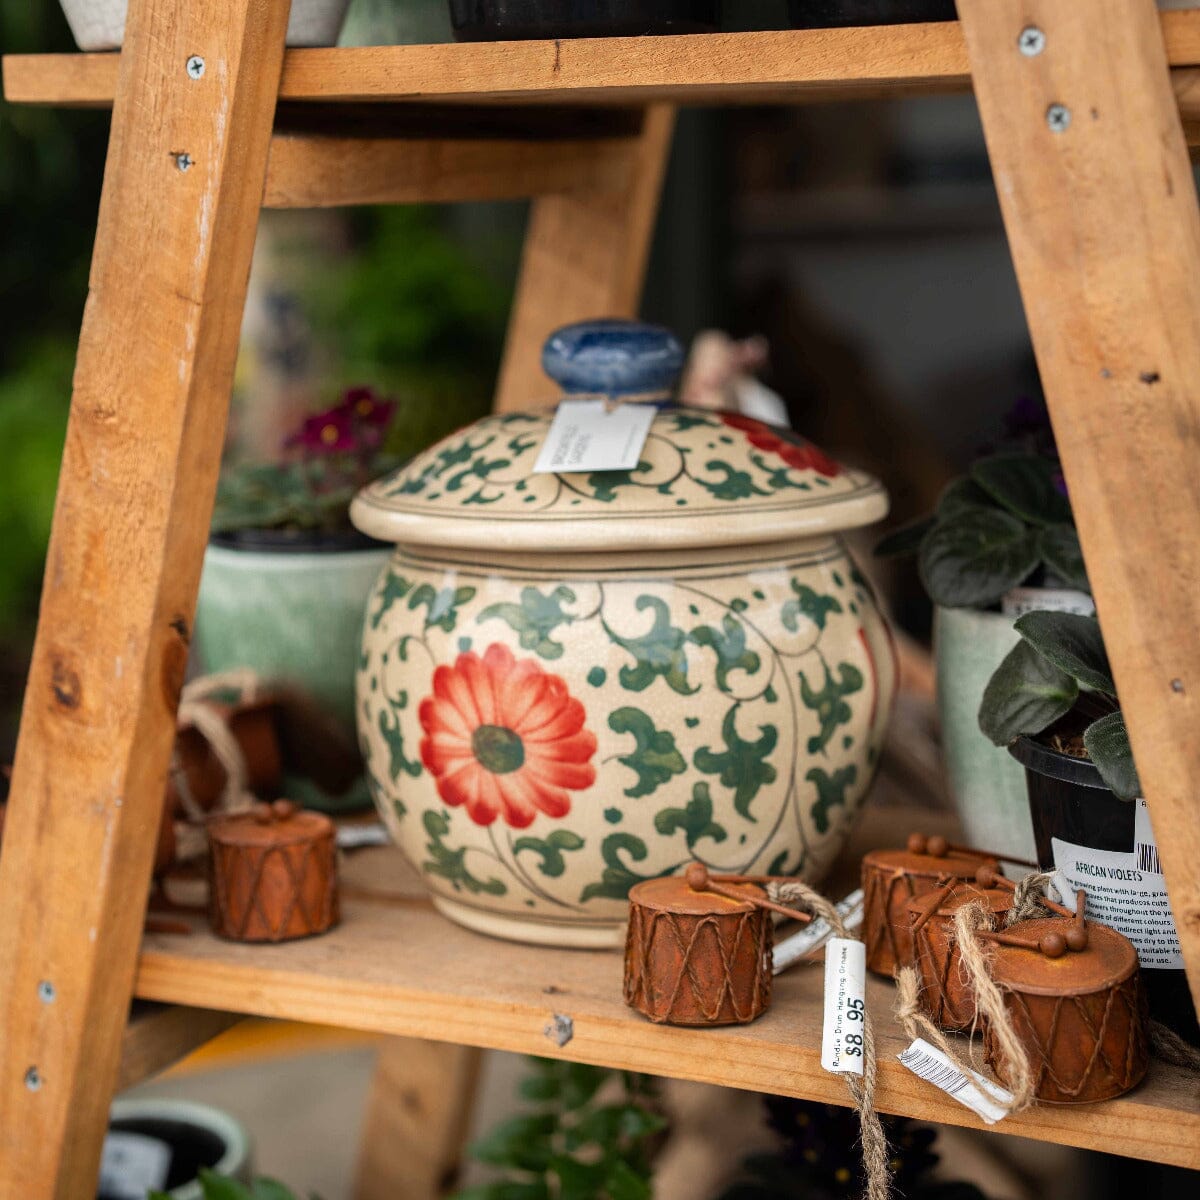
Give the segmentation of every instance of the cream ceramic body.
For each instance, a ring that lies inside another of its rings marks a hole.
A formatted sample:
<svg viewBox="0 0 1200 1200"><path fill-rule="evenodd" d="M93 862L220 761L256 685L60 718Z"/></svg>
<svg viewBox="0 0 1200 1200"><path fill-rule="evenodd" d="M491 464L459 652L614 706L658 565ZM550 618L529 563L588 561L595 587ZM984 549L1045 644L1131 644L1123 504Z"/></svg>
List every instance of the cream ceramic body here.
<svg viewBox="0 0 1200 1200"><path fill-rule="evenodd" d="M701 859L716 871L821 876L843 844L874 774L895 687L894 653L870 591L833 531L881 516L887 502L874 479L840 468L804 442L755 421L677 408L659 412L637 470L586 475L530 475L550 415L523 412L483 419L360 494L352 513L360 529L401 542L369 599L357 688L359 734L376 803L394 838L424 876L439 909L464 924L487 933L556 945L619 945L631 884Z"/></svg>

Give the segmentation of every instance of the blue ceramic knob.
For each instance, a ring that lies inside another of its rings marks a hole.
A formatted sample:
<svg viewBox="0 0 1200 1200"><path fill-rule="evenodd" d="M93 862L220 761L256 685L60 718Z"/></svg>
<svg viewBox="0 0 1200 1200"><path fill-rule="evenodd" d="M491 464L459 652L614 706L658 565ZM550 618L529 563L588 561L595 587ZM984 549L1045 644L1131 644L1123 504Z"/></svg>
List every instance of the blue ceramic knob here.
<svg viewBox="0 0 1200 1200"><path fill-rule="evenodd" d="M560 328L550 336L543 347L542 364L545 371L568 394L586 393L607 396L652 395L673 392L683 366L684 350L677 338L667 329L636 321L613 319L602 319L582 322Z"/></svg>

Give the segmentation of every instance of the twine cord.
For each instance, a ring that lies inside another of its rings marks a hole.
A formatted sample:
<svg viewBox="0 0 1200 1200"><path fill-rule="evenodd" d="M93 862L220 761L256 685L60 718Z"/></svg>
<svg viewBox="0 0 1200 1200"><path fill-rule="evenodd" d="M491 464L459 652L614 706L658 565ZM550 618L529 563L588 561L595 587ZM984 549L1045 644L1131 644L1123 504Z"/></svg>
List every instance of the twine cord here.
<svg viewBox="0 0 1200 1200"><path fill-rule="evenodd" d="M1169 1064L1200 1074L1200 1050L1187 1042L1162 1022L1152 1019L1148 1026L1150 1045L1156 1057Z"/></svg>
<svg viewBox="0 0 1200 1200"><path fill-rule="evenodd" d="M1010 927L1020 921L1055 916L1054 912L1046 906L1047 890L1053 878L1053 872L1032 872L1024 876L1015 884L1011 906L1006 916L1005 926Z"/></svg>
<svg viewBox="0 0 1200 1200"><path fill-rule="evenodd" d="M978 932L993 929L993 914L979 901L973 901L960 908L954 915L954 929L962 964L975 996L977 1012L985 1021L998 1049L1006 1086L1013 1095L1013 1103L1007 1107L1010 1113L1019 1112L1030 1107L1034 1100L1034 1079L1028 1056L1018 1036L1000 990L991 976L986 953Z"/></svg>
<svg viewBox="0 0 1200 1200"><path fill-rule="evenodd" d="M845 1076L847 1087L859 1116L863 1162L866 1179L866 1200L889 1200L891 1192L891 1174L886 1136L874 1105L874 1096L877 1080L877 1064L873 1025L869 1014L864 1012L864 1057L862 1078L849 1073ZM837 937L856 940L856 935L848 930L842 916L831 902L808 885L796 880L770 883L767 888L768 895L774 902L803 908L826 921Z"/></svg>

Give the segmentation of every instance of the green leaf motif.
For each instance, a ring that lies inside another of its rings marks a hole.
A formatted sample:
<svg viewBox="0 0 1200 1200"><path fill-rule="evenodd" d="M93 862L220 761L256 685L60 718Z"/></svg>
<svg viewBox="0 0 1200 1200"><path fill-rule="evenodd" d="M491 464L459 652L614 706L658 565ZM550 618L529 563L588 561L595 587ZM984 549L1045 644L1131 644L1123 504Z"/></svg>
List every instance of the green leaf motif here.
<svg viewBox="0 0 1200 1200"><path fill-rule="evenodd" d="M564 586L559 586L547 594L540 593L535 587L529 586L521 590L519 604L508 602L492 604L481 611L476 619L478 623L497 619L502 620L519 635L519 642L522 648L533 651L544 659L551 660L561 658L565 647L550 636L561 625L570 623L576 618L563 611L562 604L576 601L575 592Z"/></svg>
<svg viewBox="0 0 1200 1200"><path fill-rule="evenodd" d="M1119 711L1107 715L1092 723L1085 731L1083 737L1085 748L1110 790L1121 800L1133 800L1141 795L1141 788L1123 715Z"/></svg>
<svg viewBox="0 0 1200 1200"><path fill-rule="evenodd" d="M450 826L448 819L436 810L426 810L421 821L429 838L426 850L431 857L421 864L423 872L449 880L456 891L464 889L473 894L483 893L500 897L508 892L506 886L501 880L494 878L482 880L471 874L465 864L466 848L452 849L445 845L444 839L449 832Z"/></svg>
<svg viewBox="0 0 1200 1200"><path fill-rule="evenodd" d="M730 501L742 499L755 495L770 495L771 493L755 486L752 476L748 472L736 469L726 462L715 460L705 464L706 470L716 472L725 476L719 481L715 481L694 477L698 483L717 499Z"/></svg>
<svg viewBox="0 0 1200 1200"><path fill-rule="evenodd" d="M718 843L726 839L727 833L723 826L713 821L713 806L708 783L696 782L693 786L692 798L683 808L671 807L659 811L654 818L654 825L657 832L665 836L671 836L679 830L685 831L688 851L694 851L696 844L707 837Z"/></svg>
<svg viewBox="0 0 1200 1200"><path fill-rule="evenodd" d="M640 612L650 608L654 615L652 628L640 637L624 638L617 634L605 623L604 627L609 637L634 657L636 665L620 667L619 682L628 691L641 692L660 676L674 692L688 696L699 689L688 685L685 649L686 635L670 623L670 608L661 598L644 594L638 597L634 607Z"/></svg>
<svg viewBox="0 0 1200 1200"><path fill-rule="evenodd" d="M452 634L456 626L459 607L472 599L476 593L476 588L467 586L454 588L448 587L438 590L426 582L415 589L409 597L407 607L413 612L422 607L426 607L425 630L435 627Z"/></svg>
<svg viewBox="0 0 1200 1200"><path fill-rule="evenodd" d="M649 472L652 468L648 462L641 462L632 470L610 470L595 472L588 475L586 484L592 491L592 498L600 502L611 503L619 497L617 489L632 486L642 486L632 476Z"/></svg>
<svg viewBox="0 0 1200 1200"><path fill-rule="evenodd" d="M1020 641L1004 658L985 687L978 715L980 730L998 746L1006 745L1019 735L1039 733L1071 709L1078 698L1078 686L1073 678L1045 658L1026 641Z"/></svg>
<svg viewBox="0 0 1200 1200"><path fill-rule="evenodd" d="M1116 691L1099 623L1095 617L1063 612L1033 611L1015 620L1014 627L1038 653L1085 688L1115 697Z"/></svg>
<svg viewBox="0 0 1200 1200"><path fill-rule="evenodd" d="M919 555L920 576L927 591L936 603L946 607L986 607L996 602L1008 591L1024 583L1037 568L1041 560L1036 531L1030 529L1017 517L998 509L971 508L939 522L922 540Z"/></svg>
<svg viewBox="0 0 1200 1200"><path fill-rule="evenodd" d="M740 704L735 703L727 712L722 724L723 750L716 751L706 746L696 750L693 764L703 773L717 775L722 785L733 790L735 811L752 822L758 820L750 813L750 805L762 787L773 782L777 776L776 768L767 760L777 745L778 735L775 726L765 725L759 727L760 737L754 742L743 739L736 729L736 715Z"/></svg>
<svg viewBox="0 0 1200 1200"><path fill-rule="evenodd" d="M409 580L389 570L387 574L383 588L377 591L374 598L378 601L378 606L370 617L371 629L378 629L383 618L397 601L403 598L411 589L413 585Z"/></svg>
<svg viewBox="0 0 1200 1200"><path fill-rule="evenodd" d="M475 454L483 450L495 440L494 435L489 435L477 443L473 443L468 437L456 442L452 441L444 448L438 451L432 462L418 476L406 480L386 494L390 496L412 494L418 494L440 479L446 471L469 462Z"/></svg>
<svg viewBox="0 0 1200 1200"><path fill-rule="evenodd" d="M721 422L705 415L693 412L676 411L671 413L674 424L674 432L685 432L693 428L721 428Z"/></svg>
<svg viewBox="0 0 1200 1200"><path fill-rule="evenodd" d="M831 777L822 768L813 768L805 776L806 780L814 784L817 790L818 798L810 808L816 830L820 834L826 834L830 827L829 810L835 806L844 806L846 789L856 781L858 768L853 764L835 770Z"/></svg>
<svg viewBox="0 0 1200 1200"><path fill-rule="evenodd" d="M566 863L562 853L581 850L585 843L583 838L573 832L561 829L552 831L545 840L528 836L517 839L513 846L514 855L527 851L531 851L541 856L540 871L544 876L557 878L564 874Z"/></svg>
<svg viewBox="0 0 1200 1200"><path fill-rule="evenodd" d="M636 872L620 858L624 852L632 862L644 862L649 852L642 840L629 833L619 832L608 835L601 844L601 855L606 865L600 881L589 884L582 890L580 903L596 898L627 900L629 889L635 884L653 876L641 875ZM660 874L669 874L676 868L670 867Z"/></svg>
<svg viewBox="0 0 1200 1200"><path fill-rule="evenodd" d="M683 773L686 769L686 762L676 747L674 736L670 731L657 729L649 716L638 708L627 706L613 711L608 718L609 729L618 734L632 734L635 740L635 747L632 752L619 758L620 762L634 771L638 778L634 787L625 789L624 794L632 798L648 795L675 775Z"/></svg>
<svg viewBox="0 0 1200 1200"><path fill-rule="evenodd" d="M409 760L405 752L404 741L397 714L391 708L384 708L379 711L377 724L380 732L384 739L389 751L389 772L391 780L395 783L402 772L414 778L421 774L422 767L419 761Z"/></svg>
<svg viewBox="0 0 1200 1200"><path fill-rule="evenodd" d="M716 678L718 688L724 692L728 691L728 676L731 671L740 669L750 676L758 671L761 660L757 653L747 648L745 625L729 613L724 613L720 630L708 625L698 627L690 633L689 638L692 643L713 650L717 657Z"/></svg>
<svg viewBox="0 0 1200 1200"><path fill-rule="evenodd" d="M819 630L824 630L829 613L841 613L843 609L839 601L833 596L819 594L815 590L794 578L789 582L797 597L786 600L781 611L781 620L785 628L792 632L797 632L799 627L798 618L802 616L815 623Z"/></svg>
<svg viewBox="0 0 1200 1200"><path fill-rule="evenodd" d="M850 722L853 714L850 705L846 703L845 697L860 691L863 685L863 677L861 671L851 664L845 662L839 665L836 678L825 666L824 686L819 690L812 689L804 672L799 673L802 703L817 714L820 724L819 732L807 741L808 753L824 752L835 731L839 726Z"/></svg>

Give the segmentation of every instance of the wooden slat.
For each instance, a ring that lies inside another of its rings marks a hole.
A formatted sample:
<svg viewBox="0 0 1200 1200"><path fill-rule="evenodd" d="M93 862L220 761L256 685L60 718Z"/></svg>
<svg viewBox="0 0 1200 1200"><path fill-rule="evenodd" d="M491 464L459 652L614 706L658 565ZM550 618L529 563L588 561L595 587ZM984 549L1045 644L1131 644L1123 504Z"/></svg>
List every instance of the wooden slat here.
<svg viewBox="0 0 1200 1200"><path fill-rule="evenodd" d="M540 140L369 138L277 134L272 140L264 202L267 208L293 208L395 203L424 203L523 198L575 191L609 193L625 191L633 185L628 139Z"/></svg>
<svg viewBox="0 0 1200 1200"><path fill-rule="evenodd" d="M119 1092L161 1072L242 1020L240 1014L176 1005L160 1005L137 1001L133 1007L121 1041L120 1065L115 1090Z"/></svg>
<svg viewBox="0 0 1200 1200"><path fill-rule="evenodd" d="M130 7L59 487L0 866L0 1196L79 1197L92 1195L129 1001L204 545L208 531L281 64L289 0L136 0ZM190 79L184 64L195 53L206 58L204 77Z"/></svg>
<svg viewBox="0 0 1200 1200"><path fill-rule="evenodd" d="M1194 998L1200 1001L1200 637L1200 209L1169 80L1154 0L958 0L975 70L976 89L1009 241L1105 637L1151 815ZM1031 21L1047 34L1044 53L1027 58L1013 49L1020 29ZM1046 113L1052 102L1068 107L1072 121L1062 133L1049 130Z"/></svg>
<svg viewBox="0 0 1200 1200"><path fill-rule="evenodd" d="M386 1038L381 1043L363 1125L355 1194L356 1200L436 1200L443 1196L460 1160L474 1102L482 1055L475 1047L408 1038Z"/></svg>
<svg viewBox="0 0 1200 1200"><path fill-rule="evenodd" d="M967 90L970 74L961 30L956 22L871 28L755 32L661 38L628 38L290 50L285 58L280 100L586 104L707 103L757 103L916 91ZM112 101L116 77L116 54L9 56L4 59L5 95L12 102L104 106ZM1172 65L1200 66L1200 12L1167 12L1160 17Z"/></svg>
<svg viewBox="0 0 1200 1200"><path fill-rule="evenodd" d="M648 108L642 133L625 145L631 183L625 190L604 192L584 190L537 199L530 215L494 405L500 411L522 408L546 393L549 385L541 368L541 348L548 334L565 323L600 316L635 316L638 308L675 118L674 108L659 105Z"/></svg>
<svg viewBox="0 0 1200 1200"><path fill-rule="evenodd" d="M251 947L220 941L201 930L191 937L149 936L144 946L136 985L139 996L162 1000L185 997L193 1004L245 1008L262 1015L324 1021L388 1034L569 1059L838 1104L848 1103L844 1082L820 1069L822 969L818 966L796 968L778 978L770 1012L751 1025L700 1030L654 1026L622 1003L622 959L619 952L556 950L484 938L445 921L424 899L422 887L393 849L377 849L355 857L341 926L324 937L272 947ZM1155 1061L1146 1083L1119 1101L1084 1107L1046 1106L1004 1121L996 1131L1200 1168L1200 1099L1193 1076ZM981 1129L968 1110L904 1070L894 1056L908 1044L890 1017L895 992L890 983L871 979L867 1002L879 1028L880 1082L876 1100L883 1111ZM876 814L888 818L884 830L855 841L855 853L872 844L894 844L914 828L936 833L942 827L927 814L897 808ZM555 1013L571 1018L574 1036L561 1048L544 1032Z"/></svg>

